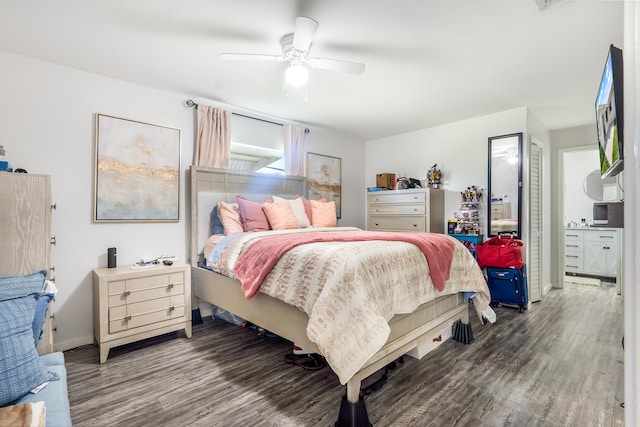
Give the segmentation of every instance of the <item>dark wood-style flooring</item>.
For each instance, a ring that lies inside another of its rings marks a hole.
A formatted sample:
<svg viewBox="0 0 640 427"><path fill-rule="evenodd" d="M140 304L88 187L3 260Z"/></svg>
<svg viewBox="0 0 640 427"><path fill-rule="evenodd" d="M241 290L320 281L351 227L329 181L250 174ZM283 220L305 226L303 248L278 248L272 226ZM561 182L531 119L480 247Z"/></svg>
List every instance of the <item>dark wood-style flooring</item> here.
<svg viewBox="0 0 640 427"><path fill-rule="evenodd" d="M496 308L498 321L493 325L481 325L472 309L470 315L475 341L467 345L450 340L420 360L409 357L392 372L382 389L364 397L371 423L377 426L624 426L623 391L623 300L612 285L603 283L600 287L568 284L563 290L553 290L524 313L505 307ZM332 426L337 419L340 400L345 391L329 368L311 372L284 363L283 357L291 348L288 342L260 335L256 330L242 328L217 320L206 320L203 324L195 325L191 340L179 332L113 349L106 364L100 365L98 347L90 345L65 352L73 426Z"/></svg>

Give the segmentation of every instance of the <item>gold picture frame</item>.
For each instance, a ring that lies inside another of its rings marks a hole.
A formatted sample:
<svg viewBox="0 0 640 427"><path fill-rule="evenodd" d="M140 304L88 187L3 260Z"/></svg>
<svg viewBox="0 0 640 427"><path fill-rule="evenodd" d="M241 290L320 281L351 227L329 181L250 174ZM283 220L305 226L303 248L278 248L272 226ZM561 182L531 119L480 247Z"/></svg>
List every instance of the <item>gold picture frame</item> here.
<svg viewBox="0 0 640 427"><path fill-rule="evenodd" d="M307 196L310 200L325 197L329 201L335 201L337 218L341 218L341 159L336 157L328 156L320 154L307 152Z"/></svg>
<svg viewBox="0 0 640 427"><path fill-rule="evenodd" d="M103 114L95 113L95 160L93 218L93 222L178 222L180 218L180 176L181 154L181 130Z"/></svg>

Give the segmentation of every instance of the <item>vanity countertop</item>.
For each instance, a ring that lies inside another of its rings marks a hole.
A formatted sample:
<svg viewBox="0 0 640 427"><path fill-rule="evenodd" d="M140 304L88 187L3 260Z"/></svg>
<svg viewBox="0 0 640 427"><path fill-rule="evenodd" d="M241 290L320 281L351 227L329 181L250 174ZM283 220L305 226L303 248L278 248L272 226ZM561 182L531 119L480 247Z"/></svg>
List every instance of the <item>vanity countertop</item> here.
<svg viewBox="0 0 640 427"><path fill-rule="evenodd" d="M566 225L565 230L583 230L587 229L596 230L613 230L617 228L609 227L589 226L582 227L580 226L567 226Z"/></svg>

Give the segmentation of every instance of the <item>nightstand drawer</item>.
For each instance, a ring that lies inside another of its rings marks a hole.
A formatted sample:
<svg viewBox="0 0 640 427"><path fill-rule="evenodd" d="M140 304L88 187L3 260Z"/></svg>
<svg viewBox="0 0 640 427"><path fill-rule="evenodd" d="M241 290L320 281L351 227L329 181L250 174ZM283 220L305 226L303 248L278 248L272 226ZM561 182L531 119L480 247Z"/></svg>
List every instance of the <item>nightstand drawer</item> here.
<svg viewBox="0 0 640 427"><path fill-rule="evenodd" d="M135 291L125 290L115 295L109 295L109 307L119 306L143 301L184 294L184 284L175 285L169 284Z"/></svg>
<svg viewBox="0 0 640 427"><path fill-rule="evenodd" d="M426 224L425 217L414 216L398 217L370 216L369 230L378 230L382 231L386 230L403 231L415 231L424 232Z"/></svg>
<svg viewBox="0 0 640 427"><path fill-rule="evenodd" d="M109 332L114 333L151 324L178 317L184 316L184 296L175 296L173 297L163 298L151 300L115 307L109 309Z"/></svg>

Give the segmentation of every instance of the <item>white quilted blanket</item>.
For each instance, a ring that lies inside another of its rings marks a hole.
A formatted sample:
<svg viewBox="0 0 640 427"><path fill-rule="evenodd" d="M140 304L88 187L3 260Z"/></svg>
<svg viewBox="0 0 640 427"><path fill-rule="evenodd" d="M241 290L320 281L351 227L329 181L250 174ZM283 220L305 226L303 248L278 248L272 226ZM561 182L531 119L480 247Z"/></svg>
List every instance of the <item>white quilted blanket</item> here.
<svg viewBox="0 0 640 427"><path fill-rule="evenodd" d="M287 252L272 269L263 282L260 291L301 309L309 316L307 334L310 340L315 342L343 385L385 344L390 332L388 322L395 314L410 313L420 305L442 295L460 292L477 292L472 302L479 317L490 301L490 294L482 273L470 252L459 242L451 237L456 242L450 274L443 292L439 292L431 281L428 265L422 251L412 244L403 242L377 241L315 243L298 246ZM339 227L245 233L238 234L220 242L225 250L214 249L215 256L207 264L214 270L234 278L233 268L242 250L257 240L276 234L316 231L359 230L351 227Z"/></svg>

